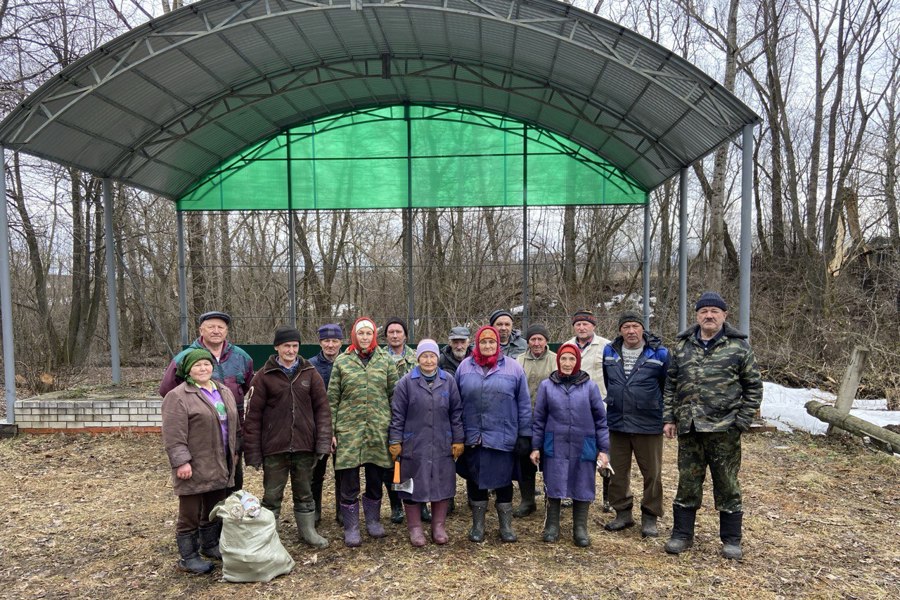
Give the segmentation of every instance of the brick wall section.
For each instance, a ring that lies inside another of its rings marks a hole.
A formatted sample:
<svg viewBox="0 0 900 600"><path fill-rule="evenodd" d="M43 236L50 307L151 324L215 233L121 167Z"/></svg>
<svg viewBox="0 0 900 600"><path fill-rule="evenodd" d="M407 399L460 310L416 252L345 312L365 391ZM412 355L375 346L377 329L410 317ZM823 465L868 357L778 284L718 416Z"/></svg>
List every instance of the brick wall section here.
<svg viewBox="0 0 900 600"><path fill-rule="evenodd" d="M80 400L59 400L33 399L17 400L15 404L15 415L16 423L20 431L33 433L76 432L100 433L110 431L122 431L159 432L162 424L161 411L162 399L123 399L106 400L92 399Z"/></svg>

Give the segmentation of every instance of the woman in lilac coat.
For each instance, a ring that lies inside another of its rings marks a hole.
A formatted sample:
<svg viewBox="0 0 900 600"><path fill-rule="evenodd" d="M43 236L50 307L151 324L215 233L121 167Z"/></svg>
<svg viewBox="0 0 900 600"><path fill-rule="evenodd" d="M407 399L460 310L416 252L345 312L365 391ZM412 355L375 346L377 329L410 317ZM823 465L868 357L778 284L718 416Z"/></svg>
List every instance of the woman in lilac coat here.
<svg viewBox="0 0 900 600"><path fill-rule="evenodd" d="M605 408L598 386L581 367L581 356L577 346L568 343L561 346L557 353L557 369L539 387L533 416L532 461L542 466L547 502L547 512L543 534L544 541L555 542L559 536L560 503L562 498L573 498L573 538L576 545L583 547L591 545L587 530L588 509L595 496L595 468L608 463L608 432Z"/></svg>
<svg viewBox="0 0 900 600"><path fill-rule="evenodd" d="M389 434L389 450L394 461L399 459L401 483L412 479L414 486L412 493L400 492L407 518L410 541L413 546L424 546L426 542L423 531L420 503L431 502L432 511L431 530L432 540L437 544L446 544L448 540L445 525L450 498L454 496L456 487L454 462L463 450L464 433L462 421L462 405L455 379L438 367L439 348L434 340L424 339L417 345L416 356L418 365L400 380L394 389Z"/></svg>

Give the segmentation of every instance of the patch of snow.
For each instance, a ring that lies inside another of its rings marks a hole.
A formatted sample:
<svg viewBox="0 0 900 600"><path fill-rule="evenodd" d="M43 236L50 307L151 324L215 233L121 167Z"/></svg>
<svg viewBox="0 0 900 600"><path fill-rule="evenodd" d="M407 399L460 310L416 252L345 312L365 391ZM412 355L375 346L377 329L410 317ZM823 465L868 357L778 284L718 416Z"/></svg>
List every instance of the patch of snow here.
<svg viewBox="0 0 900 600"><path fill-rule="evenodd" d="M807 401L816 400L832 405L836 399L834 394L816 389L799 389L789 388L770 382L764 382L763 402L761 408L761 416L773 424L781 431L803 430L814 434L823 435L827 430L828 424L808 414L804 408ZM886 399L875 400L855 400L850 414L880 426L891 424L900 424L900 411L888 411Z"/></svg>

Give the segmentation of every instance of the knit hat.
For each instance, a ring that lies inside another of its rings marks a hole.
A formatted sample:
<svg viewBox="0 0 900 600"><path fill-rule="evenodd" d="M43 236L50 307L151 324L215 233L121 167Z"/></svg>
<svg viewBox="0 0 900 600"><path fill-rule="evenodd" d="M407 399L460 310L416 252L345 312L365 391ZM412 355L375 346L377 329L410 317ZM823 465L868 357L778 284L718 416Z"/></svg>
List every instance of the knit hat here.
<svg viewBox="0 0 900 600"><path fill-rule="evenodd" d="M634 311L625 311L619 316L617 329L620 329L625 323L632 322L640 323L643 327L643 320L642 316L638 313Z"/></svg>
<svg viewBox="0 0 900 600"><path fill-rule="evenodd" d="M318 328L317 332L319 340L334 339L343 340L343 333L340 325L336 324L326 324Z"/></svg>
<svg viewBox="0 0 900 600"><path fill-rule="evenodd" d="M542 324L531 324L526 330L525 336L525 340L529 341L533 335L539 335L543 336L545 340L549 341L549 332L546 326Z"/></svg>
<svg viewBox="0 0 900 600"><path fill-rule="evenodd" d="M586 321L596 326L597 321L595 316L591 310L587 309L580 309L575 312L572 318L572 325L580 321Z"/></svg>
<svg viewBox="0 0 900 600"><path fill-rule="evenodd" d="M178 364L176 371L176 376L182 380L186 381L192 385L196 384L190 376L190 372L193 366L198 362L202 360L210 361L211 365L215 365L215 360L212 354L206 348L194 348L186 353Z"/></svg>
<svg viewBox="0 0 900 600"><path fill-rule="evenodd" d="M408 334L407 327L405 321L398 317L390 317L387 321L384 327L385 336L388 329L392 324L396 324L400 325L403 330L404 336L408 338Z"/></svg>
<svg viewBox="0 0 900 600"><path fill-rule="evenodd" d="M471 332L468 327L462 326L458 326L451 329L448 338L450 340L454 340L467 339L471 336Z"/></svg>
<svg viewBox="0 0 900 600"><path fill-rule="evenodd" d="M557 351L557 368L562 376L563 374L560 367L560 358L565 354L573 354L576 358L576 364L571 374L574 374L581 370L581 353L578 347L574 344L568 343L563 343Z"/></svg>
<svg viewBox="0 0 900 600"><path fill-rule="evenodd" d="M418 344L416 348L416 359L418 359L423 353L430 352L434 353L437 357L439 354L439 349L438 345L435 340L429 339L422 339Z"/></svg>
<svg viewBox="0 0 900 600"><path fill-rule="evenodd" d="M727 305L721 295L712 291L706 291L701 294L695 305L695 311L699 311L701 308L708 307L716 307L727 313Z"/></svg>
<svg viewBox="0 0 900 600"><path fill-rule="evenodd" d="M499 309L490 314L489 321L489 325L493 326L497 319L502 316L508 316L511 320L513 317L512 313L508 310L504 309Z"/></svg>
<svg viewBox="0 0 900 600"><path fill-rule="evenodd" d="M226 325L230 325L231 317L227 313L219 311L210 311L200 315L198 318L198 325L209 319L215 318L224 321Z"/></svg>
<svg viewBox="0 0 900 600"><path fill-rule="evenodd" d="M277 346L289 342L294 342L301 343L301 334L296 328L288 326L281 326L276 329L274 336L273 346Z"/></svg>

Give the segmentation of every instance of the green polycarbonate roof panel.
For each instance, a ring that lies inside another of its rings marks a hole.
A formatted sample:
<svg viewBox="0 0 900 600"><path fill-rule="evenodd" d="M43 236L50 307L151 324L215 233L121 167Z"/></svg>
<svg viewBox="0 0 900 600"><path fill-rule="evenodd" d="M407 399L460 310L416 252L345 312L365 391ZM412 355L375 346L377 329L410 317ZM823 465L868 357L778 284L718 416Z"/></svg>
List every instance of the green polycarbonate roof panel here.
<svg viewBox="0 0 900 600"><path fill-rule="evenodd" d="M288 130L243 151L214 168L177 202L178 210L341 209L382 209L442 207L495 207L527 205L532 206L620 204L644 204L648 195L624 174L597 155L560 136L496 114L437 106L393 106L331 116Z"/></svg>

